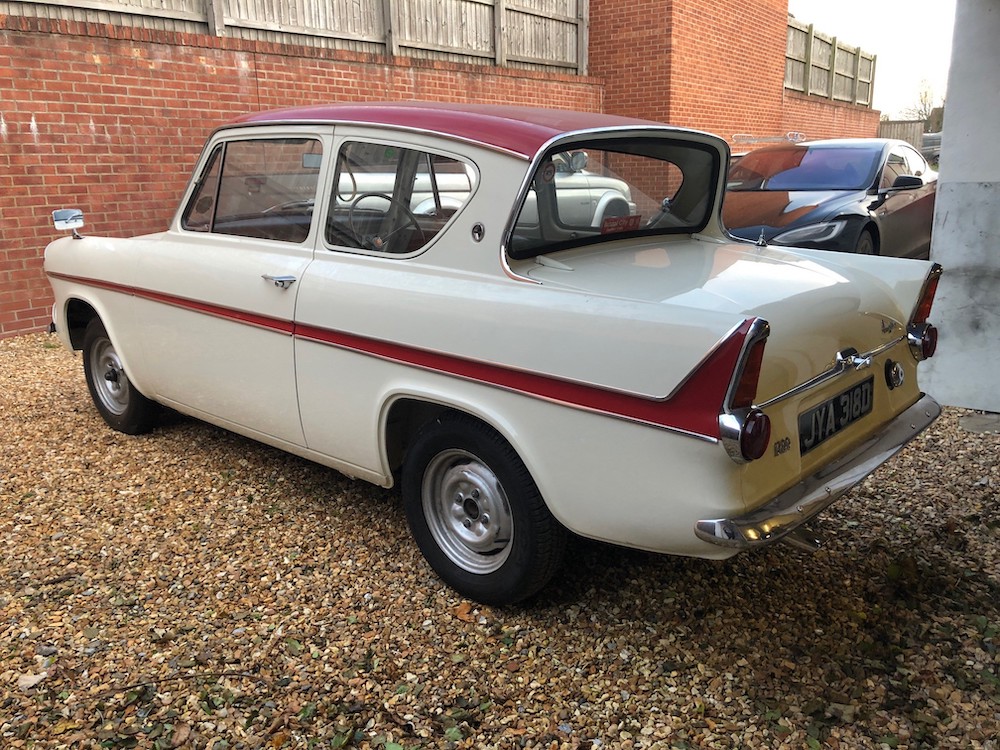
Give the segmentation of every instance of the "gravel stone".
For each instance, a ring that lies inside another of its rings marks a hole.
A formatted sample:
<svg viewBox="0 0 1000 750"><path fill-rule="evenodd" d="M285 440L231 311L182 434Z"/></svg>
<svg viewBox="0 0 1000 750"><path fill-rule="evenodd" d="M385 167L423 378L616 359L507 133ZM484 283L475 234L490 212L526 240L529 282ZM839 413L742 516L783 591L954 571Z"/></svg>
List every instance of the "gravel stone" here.
<svg viewBox="0 0 1000 750"><path fill-rule="evenodd" d="M831 508L816 524L829 542L815 555L780 545L721 563L659 556L574 539L564 571L539 596L522 606L496 610L459 598L435 577L411 542L398 496L199 422L170 414L152 434L131 438L106 428L89 401L79 355L66 352L54 337L39 334L0 340L0 746L7 748L444 748L1000 748L1000 468L997 430L965 431L959 421L985 425L973 412L952 408L900 455Z"/></svg>

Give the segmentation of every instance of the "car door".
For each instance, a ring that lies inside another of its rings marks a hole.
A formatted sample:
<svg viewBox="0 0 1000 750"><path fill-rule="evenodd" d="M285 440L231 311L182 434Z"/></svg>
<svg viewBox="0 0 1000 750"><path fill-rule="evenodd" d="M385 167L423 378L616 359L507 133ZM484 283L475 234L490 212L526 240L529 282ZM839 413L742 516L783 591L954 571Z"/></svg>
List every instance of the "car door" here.
<svg viewBox="0 0 1000 750"><path fill-rule="evenodd" d="M307 448L347 473L380 482L381 456L377 428L387 383L399 374L399 341L411 325L399 312L431 303L446 280L440 269L430 271L415 259L441 236L476 189L478 174L470 162L415 139L413 143L374 137L367 132L341 128L336 135L340 144L332 183L338 187L324 201L326 208L323 239L301 285L296 313L296 366L301 415ZM370 189L372 185L389 185L387 190ZM409 209L417 197L417 210Z"/></svg>
<svg viewBox="0 0 1000 750"><path fill-rule="evenodd" d="M321 178L324 137L292 128L287 133L270 130L240 131L217 140L207 150L185 204L172 229L139 260L136 309L145 331L144 344L157 400L202 418L275 444L304 445L296 393L293 332L298 285L312 258L317 231L313 208Z"/></svg>
<svg viewBox="0 0 1000 750"><path fill-rule="evenodd" d="M908 146L898 145L891 149L880 181L880 190L886 191L881 204L876 208L881 234L881 254L899 257L928 257L936 185L933 173L917 152ZM903 189L892 189L893 180L902 175L913 175L925 180L924 187Z"/></svg>

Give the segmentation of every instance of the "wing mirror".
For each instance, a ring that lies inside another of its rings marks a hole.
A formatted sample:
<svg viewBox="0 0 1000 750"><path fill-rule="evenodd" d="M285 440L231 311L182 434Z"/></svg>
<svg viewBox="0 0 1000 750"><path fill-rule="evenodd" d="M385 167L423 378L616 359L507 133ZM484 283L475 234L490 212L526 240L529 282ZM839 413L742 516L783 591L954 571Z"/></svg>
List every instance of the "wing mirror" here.
<svg viewBox="0 0 1000 750"><path fill-rule="evenodd" d="M895 179L890 189L893 190L902 190L913 189L921 187L924 185L923 179L919 177L911 175L898 175Z"/></svg>
<svg viewBox="0 0 1000 750"><path fill-rule="evenodd" d="M81 209L59 209L52 212L52 216L54 228L58 231L72 231L72 234L75 239L80 239L81 237L76 230L84 226L84 215Z"/></svg>

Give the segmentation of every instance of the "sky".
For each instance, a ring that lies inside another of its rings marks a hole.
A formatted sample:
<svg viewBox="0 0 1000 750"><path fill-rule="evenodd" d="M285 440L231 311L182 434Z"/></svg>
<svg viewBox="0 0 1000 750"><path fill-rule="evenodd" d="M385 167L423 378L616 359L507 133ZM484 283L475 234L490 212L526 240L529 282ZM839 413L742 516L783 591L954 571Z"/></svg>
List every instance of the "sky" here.
<svg viewBox="0 0 1000 750"><path fill-rule="evenodd" d="M918 104L923 88L929 89L936 106L946 97L948 71L950 62L956 0L796 0L789 0L789 12L799 21L813 24L817 31L877 56L873 102L873 107L893 119L903 119L905 110Z"/></svg>

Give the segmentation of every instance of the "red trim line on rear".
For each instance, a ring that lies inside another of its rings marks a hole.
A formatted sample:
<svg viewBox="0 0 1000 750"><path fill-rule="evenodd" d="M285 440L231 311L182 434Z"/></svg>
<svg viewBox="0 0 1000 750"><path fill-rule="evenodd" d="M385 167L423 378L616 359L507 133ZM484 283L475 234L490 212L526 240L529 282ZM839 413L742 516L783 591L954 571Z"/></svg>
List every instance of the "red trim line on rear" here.
<svg viewBox="0 0 1000 750"><path fill-rule="evenodd" d="M746 320L721 342L701 364L669 398L649 398L551 376L362 336L338 330L269 317L158 292L69 275L49 273L51 277L95 287L271 330L301 339L516 392L572 407L713 439L719 439L718 418L746 336L754 319Z"/></svg>

